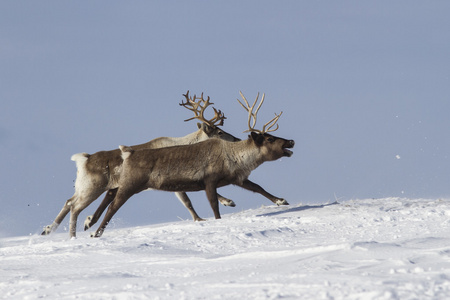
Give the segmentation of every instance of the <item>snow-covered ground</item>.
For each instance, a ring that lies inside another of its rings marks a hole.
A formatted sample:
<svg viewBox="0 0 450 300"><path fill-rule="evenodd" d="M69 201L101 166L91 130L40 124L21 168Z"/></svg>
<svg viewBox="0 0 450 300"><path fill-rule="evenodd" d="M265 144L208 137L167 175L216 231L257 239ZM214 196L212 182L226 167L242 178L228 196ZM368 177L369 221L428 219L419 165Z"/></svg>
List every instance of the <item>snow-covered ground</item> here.
<svg viewBox="0 0 450 300"><path fill-rule="evenodd" d="M388 198L380 199L354 200L331 204L278 207L272 206L223 215L223 219L200 222L184 221L140 227L115 229L108 227L101 239L91 239L88 232L79 232L77 239L70 240L67 233L62 230L50 236L31 236L0 239L0 298L13 299L203 299L450 299L450 200L405 199Z"/></svg>

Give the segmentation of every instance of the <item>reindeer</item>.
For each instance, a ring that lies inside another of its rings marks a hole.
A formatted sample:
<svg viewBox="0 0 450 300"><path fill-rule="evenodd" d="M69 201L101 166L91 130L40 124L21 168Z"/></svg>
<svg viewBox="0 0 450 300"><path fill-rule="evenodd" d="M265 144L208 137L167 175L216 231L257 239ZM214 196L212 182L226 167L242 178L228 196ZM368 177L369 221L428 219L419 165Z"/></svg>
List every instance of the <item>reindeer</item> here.
<svg viewBox="0 0 450 300"><path fill-rule="evenodd" d="M87 217L84 226L84 231L93 226L98 220L106 208L113 200L117 192L117 182L120 175L122 160L119 149L108 151L101 151L91 155L84 153L74 154L71 159L77 163L77 178L75 182L75 193L65 204L51 225L45 226L42 235L47 235L56 230L67 214L71 212L69 227L69 233L71 237L75 237L78 214L99 197L103 192L107 191L102 202L93 215ZM194 112L195 116L184 121L197 119L203 122L197 124L199 130L184 137L178 138L160 137L144 144L133 146L134 149L148 149L190 144L205 140L209 138L218 138L233 142L241 140L218 128L226 118L219 109L219 112L213 107L215 116L208 120L204 115L205 109L212 104L209 97L205 101L202 94L199 99L194 95L193 99L189 97L189 90L184 96L187 102L179 104ZM177 197L188 210L194 221L204 221L195 211L191 202L186 192L175 192ZM255 183L249 182L248 184L253 186L254 191L263 195L278 205L290 205L285 199L274 196ZM233 201L217 194L219 201L226 206L236 206Z"/></svg>
<svg viewBox="0 0 450 300"><path fill-rule="evenodd" d="M65 202L64 206L51 225L45 226L42 235L47 235L56 230L67 214L71 211L69 227L70 237L76 237L76 229L78 214L99 197L102 193L107 192L103 201L95 215L89 217L85 224L85 230L91 226L89 222L93 221L92 226L94 224L108 204L114 199L117 191L117 185L121 170L122 161L121 152L119 149L109 151L101 151L93 154L81 153L73 155L71 159L76 162L77 170L77 177L75 183L75 192L73 196ZM208 120L204 116L205 109L212 104L209 97L205 101L203 98L203 93L199 99L194 94L194 98L189 98L189 90L184 96L187 100L182 105L195 112L195 117L187 120L198 119L203 122L197 124L199 130L186 136L177 138L160 137L143 144L133 146L134 149L158 148L179 145L193 144L211 138L218 138L229 141L239 141L241 140L219 128L223 123L225 117L222 112L213 108L215 113L214 117ZM183 204L189 211L194 220L199 221L203 220L195 211L189 198L184 192L180 191L175 194ZM219 195L219 197L224 205L234 206L233 201Z"/></svg>
<svg viewBox="0 0 450 300"><path fill-rule="evenodd" d="M255 129L257 113L264 100L264 95L255 112L253 111L258 99L250 107L244 96L247 107L240 103L248 112L248 123L250 135L247 140L230 143L230 142L218 139L211 139L194 144L156 149L135 149L125 146L119 146L123 160L121 175L118 184L118 191L113 201L110 205L102 222L93 237L100 237L113 216L122 205L133 195L147 189L154 189L173 192L182 191L186 192L204 190L217 220L221 218L218 203L217 188L231 184L253 191L259 191L248 179L249 174L261 164L267 161L273 161L285 156L289 157L294 153L288 149L294 147L294 141L274 136L268 133L278 129L278 123L275 129L270 129L275 125L282 113L278 115L264 125L262 130ZM253 118L253 126L249 125Z"/></svg>

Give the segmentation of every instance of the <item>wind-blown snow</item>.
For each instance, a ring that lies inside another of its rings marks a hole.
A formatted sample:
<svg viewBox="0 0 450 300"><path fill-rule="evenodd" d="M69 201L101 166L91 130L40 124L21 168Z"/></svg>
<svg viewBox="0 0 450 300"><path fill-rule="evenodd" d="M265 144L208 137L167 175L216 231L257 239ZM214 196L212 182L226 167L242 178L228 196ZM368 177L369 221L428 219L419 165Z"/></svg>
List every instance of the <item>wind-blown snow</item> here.
<svg viewBox="0 0 450 300"><path fill-rule="evenodd" d="M69 240L67 232L61 232L48 236L32 236L0 239L0 297L11 299L33 299L40 298L63 299L305 299L450 299L450 200L437 200L388 198L381 199L356 200L316 206L265 207L224 215L223 219L200 222L184 221L149 226L120 229L107 228L101 239L91 239L88 232L79 232L77 240Z"/></svg>

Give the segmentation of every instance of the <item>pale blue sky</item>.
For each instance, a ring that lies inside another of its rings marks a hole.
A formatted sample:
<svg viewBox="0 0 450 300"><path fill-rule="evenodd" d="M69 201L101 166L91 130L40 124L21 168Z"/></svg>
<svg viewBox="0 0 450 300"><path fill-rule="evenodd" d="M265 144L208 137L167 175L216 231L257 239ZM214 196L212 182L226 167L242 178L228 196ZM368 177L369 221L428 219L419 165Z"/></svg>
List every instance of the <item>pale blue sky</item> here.
<svg viewBox="0 0 450 300"><path fill-rule="evenodd" d="M131 145L145 142L160 136L183 136L196 130L195 122L183 123L191 114L178 105L187 89L196 94L203 92L227 115L224 130L245 139L246 114L236 101L240 90L250 99L254 99L258 91L267 93L258 121L269 120L275 112L284 111L276 135L296 140L293 157L263 164L249 177L277 196L283 197L292 204L321 203L342 199L389 197L449 197L450 58L450 1L94 1L1 1L0 6L0 205L0 236L38 234L44 225L50 224L67 199L72 196L76 169L70 158L73 153L114 149L120 144ZM171 193L151 191L135 195L117 214L112 226L132 226L190 218L188 212ZM236 187L226 187L219 192L235 200L237 208L220 208L223 214L271 204L269 200ZM212 218L213 214L203 192L189 194L197 211L201 217ZM80 222L98 206L98 199L80 217Z"/></svg>

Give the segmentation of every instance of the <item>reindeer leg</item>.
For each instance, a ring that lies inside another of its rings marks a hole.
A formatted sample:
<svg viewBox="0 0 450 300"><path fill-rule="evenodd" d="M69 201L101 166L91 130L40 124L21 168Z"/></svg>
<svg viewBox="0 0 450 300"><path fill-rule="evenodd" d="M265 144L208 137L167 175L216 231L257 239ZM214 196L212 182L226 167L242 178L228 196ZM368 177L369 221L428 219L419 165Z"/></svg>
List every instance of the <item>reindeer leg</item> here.
<svg viewBox="0 0 450 300"><path fill-rule="evenodd" d="M108 190L102 202L93 215L88 216L85 221L84 224L84 231L85 231L93 226L99 219L104 211L108 206L114 199L117 193L118 188L114 189Z"/></svg>
<svg viewBox="0 0 450 300"><path fill-rule="evenodd" d="M107 211L102 222L97 230L94 234L91 234L91 237L95 237L96 238L101 237L105 229L112 218L117 211L131 196L136 194L132 191L123 190L119 188L117 192L116 196L114 200L109 206Z"/></svg>
<svg viewBox="0 0 450 300"><path fill-rule="evenodd" d="M70 210L72 204L76 198L76 197L75 193L71 198L66 201L63 207L60 212L57 216L52 224L50 225L45 226L43 231L40 235L48 235L52 232L56 230Z"/></svg>
<svg viewBox="0 0 450 300"><path fill-rule="evenodd" d="M205 221L205 219L199 217L195 210L194 209L191 202L189 198L185 192L175 192L175 194L177 197L188 210L190 213L194 221Z"/></svg>
<svg viewBox="0 0 450 300"><path fill-rule="evenodd" d="M235 207L236 205L233 200L226 198L219 194L217 194L218 198L218 200L222 205L226 206Z"/></svg>
<svg viewBox="0 0 450 300"><path fill-rule="evenodd" d="M71 213L69 227L69 233L71 238L77 237L76 236L77 219L81 211L82 211L100 196L104 191L105 190L93 189L89 189L88 191L81 196L79 196L76 202L72 204L71 209Z"/></svg>
<svg viewBox="0 0 450 300"><path fill-rule="evenodd" d="M285 199L281 198L279 198L271 194L266 191L259 185L247 179L241 184L238 185L243 188L260 194L271 200L274 204L281 205L289 205L289 204Z"/></svg>
<svg viewBox="0 0 450 300"><path fill-rule="evenodd" d="M208 183L210 184L207 183L205 187L205 191L210 204L215 216L215 219L219 219L221 218L219 210L218 202L217 189L216 184Z"/></svg>

